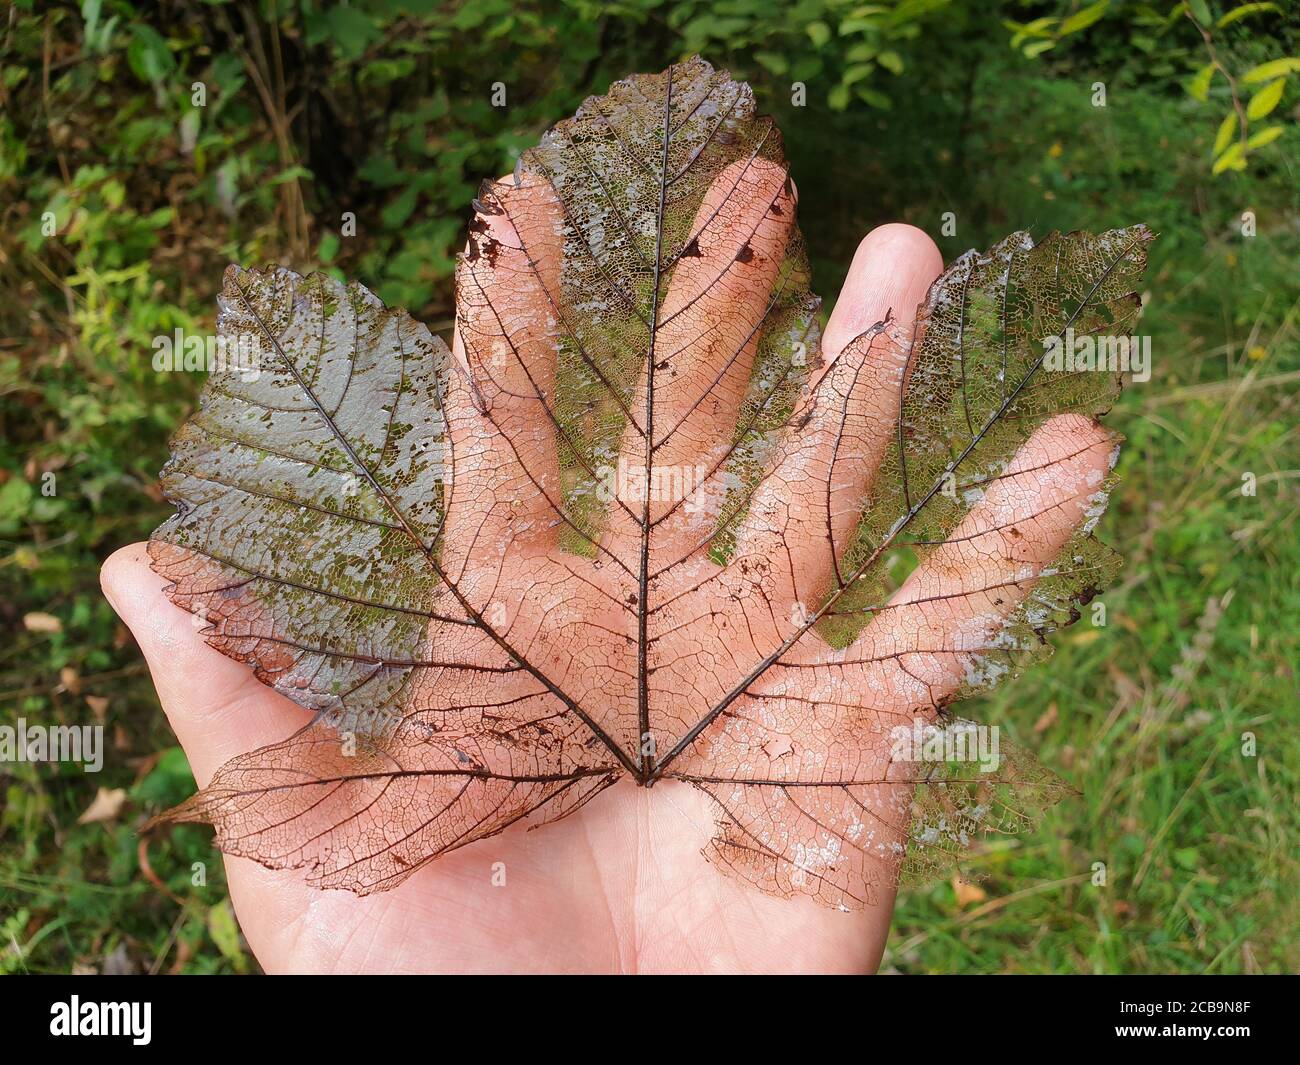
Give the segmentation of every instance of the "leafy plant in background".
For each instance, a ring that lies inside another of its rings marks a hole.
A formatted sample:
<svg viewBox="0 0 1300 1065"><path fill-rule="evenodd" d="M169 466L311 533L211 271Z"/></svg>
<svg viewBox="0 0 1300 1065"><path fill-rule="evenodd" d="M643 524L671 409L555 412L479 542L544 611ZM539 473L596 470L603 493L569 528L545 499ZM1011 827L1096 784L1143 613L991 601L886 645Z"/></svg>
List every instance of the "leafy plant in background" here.
<svg viewBox="0 0 1300 1065"><path fill-rule="evenodd" d="M1012 35L1010 43L1013 49L1019 49L1026 58L1034 58L1054 48L1069 36L1080 33L1103 17L1111 7L1110 0L1096 0L1098 1L1074 10L1062 16L1042 16L1023 23L1008 19L1004 23Z"/></svg>
<svg viewBox="0 0 1300 1065"><path fill-rule="evenodd" d="M1162 15L1150 5L1099 0L1083 7L1071 4L1071 10L1061 16L1043 16L1023 22L1008 20L1004 23L1012 34L1010 45L1029 58L1040 57L1071 37L1080 34L1109 14L1127 16L1133 28L1132 44L1150 55L1158 50L1168 58L1181 55L1183 66L1209 56L1186 80L1187 93L1203 105L1226 95L1231 105L1221 121L1212 147L1212 174L1244 170L1250 154L1271 144L1285 133L1287 124L1277 121L1258 127L1254 126L1273 114L1282 103L1290 75L1300 72L1300 57L1282 57L1254 63L1234 76L1214 34L1238 26L1236 43L1252 44L1245 25L1248 20L1277 24L1286 20L1281 7L1271 2L1249 2L1225 9L1216 19L1207 0L1181 0ZM1189 48L1180 42L1178 33L1190 24L1199 33L1200 43Z"/></svg>
<svg viewBox="0 0 1300 1065"><path fill-rule="evenodd" d="M844 111L855 101L883 110L893 106L888 86L881 81L901 74L907 65L906 48L921 39L932 15L952 8L951 0L907 0L884 4L863 4L846 0L803 0L790 6L752 0L728 4L689 2L672 5L667 24L680 30L686 50L738 60L740 70L757 64L775 79L788 83L792 92L812 84L833 111Z"/></svg>
<svg viewBox="0 0 1300 1065"><path fill-rule="evenodd" d="M1214 81L1220 77L1226 82L1232 105L1220 124L1213 148L1214 159L1212 173L1219 174L1226 170L1245 170L1249 153L1275 142L1285 131L1285 126L1276 122L1256 128L1251 124L1260 122L1272 114L1282 101L1290 75L1300 72L1300 58L1292 57L1270 60L1253 66L1235 79L1218 55L1210 26L1211 15L1205 0L1188 0L1185 13L1201 34L1210 59L1189 82L1188 91L1198 102L1207 103ZM1214 25L1220 29L1254 16L1281 15L1280 9L1273 3L1246 3L1222 15ZM1251 92L1249 101L1243 104L1243 91Z"/></svg>

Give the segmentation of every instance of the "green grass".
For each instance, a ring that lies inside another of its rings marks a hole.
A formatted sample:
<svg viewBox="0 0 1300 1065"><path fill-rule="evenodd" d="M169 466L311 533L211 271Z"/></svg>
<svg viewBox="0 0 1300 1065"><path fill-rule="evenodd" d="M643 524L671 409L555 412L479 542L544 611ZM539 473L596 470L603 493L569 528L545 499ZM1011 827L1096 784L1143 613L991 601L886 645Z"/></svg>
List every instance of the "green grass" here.
<svg viewBox="0 0 1300 1065"><path fill-rule="evenodd" d="M1295 797L1300 750L1295 723L1300 547L1296 537L1299 223L1293 129L1241 174L1208 174L1216 121L1168 79L1144 78L1141 57L1116 68L1106 109L1089 106L1090 49L1063 50L1050 67L1014 59L1002 38L946 38L948 61L891 82L895 109L781 112L820 292L833 295L859 237L878 222L906 219L937 235L944 211L956 213L957 235L939 239L947 259L1015 229L1102 228L1144 221L1157 231L1141 329L1153 335L1154 379L1130 389L1108 421L1127 437L1120 484L1100 531L1127 559L1121 582L1105 594L1106 626L1083 622L1058 637L1055 658L964 713L993 723L1078 788L1032 833L984 847L970 864L981 896L947 882L905 891L883 967L906 972L1260 972L1300 968ZM4 766L0 837L0 971L240 972L256 968L236 932L208 832L184 826L141 845L137 826L194 787L131 640L97 592L97 563L116 547L144 536L167 512L154 487L167 436L192 406L198 381L149 371L149 338L177 327L209 328L223 263L278 258L284 233L282 188L252 179L282 164L256 108L235 97L205 134L206 162L178 150L174 125L113 55L80 62L80 22L55 19L50 93L5 81L28 111L0 124L6 225L0 231L0 279L8 296L0 313L0 619L0 719L82 724L101 715L113 750L101 775L66 767ZM481 108L448 112L442 98L427 114L397 114L390 138L415 147L407 178L434 149L408 130L436 120L438 175L414 219L376 203L342 268L438 324L449 308L448 263L475 178L507 170L511 146L531 140L552 100L509 129ZM234 218L222 213L214 174L233 159L247 196ZM100 787L127 791L120 815L105 823L78 824ZM300 179L320 219L332 219L344 205L324 175ZM39 76L45 40L39 24L18 37ZM49 204L60 214L60 240L41 239L38 215ZM625 42L609 63L658 68L661 55L634 56ZM22 620L32 610L54 615L59 632L32 631ZM540 61L523 48L512 59L541 85ZM1242 237L1238 219L1249 208L1258 218L1258 236ZM51 498L39 493L45 473L59 486ZM1256 495L1241 494L1244 473L1255 475ZM335 238L312 253L333 261Z"/></svg>

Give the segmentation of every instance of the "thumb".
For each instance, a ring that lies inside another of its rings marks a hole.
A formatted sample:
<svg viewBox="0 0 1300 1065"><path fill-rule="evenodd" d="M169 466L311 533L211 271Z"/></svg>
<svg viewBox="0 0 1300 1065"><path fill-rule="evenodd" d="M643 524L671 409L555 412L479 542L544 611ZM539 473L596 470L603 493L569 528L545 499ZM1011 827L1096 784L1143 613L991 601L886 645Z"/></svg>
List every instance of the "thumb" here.
<svg viewBox="0 0 1300 1065"><path fill-rule="evenodd" d="M131 631L144 654L164 710L188 758L200 786L206 785L217 768L234 756L283 739L310 719L310 714L259 682L250 670L207 645L202 634L206 622L174 605L162 591L168 582L150 568L146 543L136 543L121 549L108 558L100 571L101 585L107 600Z"/></svg>

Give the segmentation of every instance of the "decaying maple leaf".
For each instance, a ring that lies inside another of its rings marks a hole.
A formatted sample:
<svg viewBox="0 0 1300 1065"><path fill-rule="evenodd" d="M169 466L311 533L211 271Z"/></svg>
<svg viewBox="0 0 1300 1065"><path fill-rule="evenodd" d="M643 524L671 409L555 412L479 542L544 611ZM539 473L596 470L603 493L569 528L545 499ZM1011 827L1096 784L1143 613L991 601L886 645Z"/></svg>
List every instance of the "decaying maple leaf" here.
<svg viewBox="0 0 1300 1065"><path fill-rule="evenodd" d="M439 855L522 822L564 818L621 777L689 782L717 804L710 860L775 895L804 893L841 908L869 904L887 879L935 872L983 831L1015 831L1065 786L1030 758L1005 747L962 758L980 731L943 708L1017 669L1111 577L1118 560L1090 535L1104 505L1115 444L1092 421L1114 401L1119 373L1044 368L1045 337L1127 334L1150 235L1144 227L1031 241L1023 232L957 260L933 286L911 331L884 320L827 360L820 356L818 314L777 129L754 110L751 90L698 59L614 84L523 155L512 179L483 186L459 271L456 351L361 287L279 269L226 271L220 332L251 359L210 377L199 413L178 432L162 484L179 511L155 532L149 551L175 602L203 618L208 642L316 716L288 740L232 759L200 793L162 819L212 822L222 849L276 867L303 867L312 883L364 893L390 888Z"/></svg>

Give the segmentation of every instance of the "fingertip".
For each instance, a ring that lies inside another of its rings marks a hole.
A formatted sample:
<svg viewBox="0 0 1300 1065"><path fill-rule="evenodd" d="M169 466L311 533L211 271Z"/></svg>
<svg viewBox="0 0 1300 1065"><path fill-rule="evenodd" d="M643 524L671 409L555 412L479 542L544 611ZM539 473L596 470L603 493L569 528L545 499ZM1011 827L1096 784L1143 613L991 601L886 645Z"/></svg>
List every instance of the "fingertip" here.
<svg viewBox="0 0 1300 1065"><path fill-rule="evenodd" d="M151 568L147 542L141 542L126 546L113 553L102 565L100 573L101 587L110 604L131 631L150 664L165 654L173 662L186 660L190 643L203 646L192 616L173 604L163 591L168 581Z"/></svg>
<svg viewBox="0 0 1300 1065"><path fill-rule="evenodd" d="M165 600L162 590L166 582L150 566L147 542L137 542L118 549L103 562L100 571L100 584L105 597L121 619L139 638L150 617L156 616L160 600ZM168 608L181 612L169 603Z"/></svg>
<svg viewBox="0 0 1300 1065"><path fill-rule="evenodd" d="M1042 428L1045 434L1063 441L1072 441L1091 443L1109 442L1114 435L1097 419L1077 412L1068 412L1052 416L1044 422Z"/></svg>
<svg viewBox="0 0 1300 1065"><path fill-rule="evenodd" d="M143 541L122 547L115 551L102 563L99 574L101 589L120 617L123 610L117 605L123 591L128 588L135 568L143 561L147 567L147 546Z"/></svg>
<svg viewBox="0 0 1300 1065"><path fill-rule="evenodd" d="M148 543L134 543L115 552L101 566L101 586L108 601L131 632L149 664L165 707L172 694L194 696L195 689L226 688L242 683L251 675L248 670L208 645L201 632L209 623L173 603L164 590L170 582L151 567Z"/></svg>
<svg viewBox="0 0 1300 1065"><path fill-rule="evenodd" d="M886 223L871 230L860 242L854 256L854 265L886 252L896 257L898 262L909 265L916 272L928 275L932 278L942 272L944 264L942 254L934 241L924 230L906 223Z"/></svg>
<svg viewBox="0 0 1300 1065"><path fill-rule="evenodd" d="M169 581L151 568L148 543L134 543L115 552L101 566L101 585L111 605L133 634L149 666L162 708L182 745L200 782L205 784L217 767L238 753L281 739L300 721L300 709L259 682L250 669L208 645L202 633L208 623L172 603L165 591Z"/></svg>
<svg viewBox="0 0 1300 1065"><path fill-rule="evenodd" d="M1007 472L1012 473L1041 464L1058 465L1063 469L1076 473L1109 469L1117 455L1119 439L1096 419L1082 414L1072 412L1052 416L1037 429L1014 459Z"/></svg>
<svg viewBox="0 0 1300 1065"><path fill-rule="evenodd" d="M828 356L834 357L852 340L891 314L898 323L902 338L909 337L918 306L924 301L931 285L944 269L942 255L934 241L922 229L903 223L890 223L875 228L860 241L824 335L823 346Z"/></svg>
<svg viewBox="0 0 1300 1065"><path fill-rule="evenodd" d="M699 237L708 227L724 231L734 227L749 231L754 228L754 217L762 217L762 229L766 231L769 239L783 243L793 222L793 207L797 201L796 191L788 169L784 164L760 156L734 161L722 168L713 179L697 211L695 231Z"/></svg>

